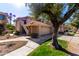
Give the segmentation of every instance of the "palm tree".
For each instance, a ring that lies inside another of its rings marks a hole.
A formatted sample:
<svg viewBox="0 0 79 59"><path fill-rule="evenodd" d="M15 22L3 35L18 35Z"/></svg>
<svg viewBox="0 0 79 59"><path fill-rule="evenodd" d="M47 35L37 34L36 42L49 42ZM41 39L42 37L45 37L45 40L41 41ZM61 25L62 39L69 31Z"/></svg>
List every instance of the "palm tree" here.
<svg viewBox="0 0 79 59"><path fill-rule="evenodd" d="M10 25L11 25L12 18L17 16L15 14L14 16L11 12L9 15Z"/></svg>
<svg viewBox="0 0 79 59"><path fill-rule="evenodd" d="M54 3L56 4L50 3L31 3L33 4L29 4L30 9L32 13L30 14L36 17L34 18L37 18L44 13L44 14L48 15L52 24L53 30L52 40L52 44L56 49L60 49L61 47L58 43L57 39L57 35L60 24L61 25L71 17L74 12L78 10L78 8L79 4L58 4ZM64 6L68 6L68 8L64 7ZM65 12L65 14L62 13ZM60 15L64 14L63 15L63 16ZM67 10L64 9L66 8Z"/></svg>

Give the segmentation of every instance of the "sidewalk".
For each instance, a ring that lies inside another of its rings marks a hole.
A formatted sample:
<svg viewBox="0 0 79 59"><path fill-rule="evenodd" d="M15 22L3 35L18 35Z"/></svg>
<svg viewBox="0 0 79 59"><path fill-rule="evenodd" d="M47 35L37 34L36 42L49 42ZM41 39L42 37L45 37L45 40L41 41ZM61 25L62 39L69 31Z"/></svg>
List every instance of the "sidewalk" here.
<svg viewBox="0 0 79 59"><path fill-rule="evenodd" d="M23 36L15 39L3 40L0 41L1 42L15 41L19 41L17 40L22 41L28 41L28 43L24 46L9 53L3 56L26 56L35 49L42 43L47 40L47 39L51 37L52 36L49 35L39 38L36 39L32 38L30 40L28 36ZM75 36L63 36L65 35L61 36L60 35L59 39L64 40L69 42L68 47L68 51L73 52L71 53L79 54L79 37Z"/></svg>
<svg viewBox="0 0 79 59"><path fill-rule="evenodd" d="M71 52L79 55L79 34L75 34L75 38L74 36L73 38L70 42L68 46L68 51L70 51Z"/></svg>
<svg viewBox="0 0 79 59"><path fill-rule="evenodd" d="M0 42L4 42L13 41L18 41L16 42L21 41L28 41L28 43L24 46L9 53L3 56L26 56L27 55L37 47L40 45L28 39L27 38L26 40L27 36L25 37L21 37L14 39L12 39L10 40L11 39L7 40L3 41L4 40L0 41Z"/></svg>
<svg viewBox="0 0 79 59"><path fill-rule="evenodd" d="M78 37L79 34L75 34L75 36L64 36L64 35L58 38L62 40L68 41L68 48L67 49L68 51L79 55L79 35ZM76 37L76 35L77 35L77 36Z"/></svg>
<svg viewBox="0 0 79 59"><path fill-rule="evenodd" d="M25 41L24 40L29 42L24 46L9 53L3 56L25 56L29 54L31 52L36 48L40 45L39 44L45 41L52 36L48 35L46 36L35 39L33 38L34 39L30 39L26 36L24 37L20 37L15 39L11 39L10 41L10 39L8 40L2 41L4 40L0 41L0 42L4 42L8 41L6 42L11 41L19 41L17 40L21 41ZM41 40L42 40L42 41L41 42ZM38 42L39 42L39 43L38 44Z"/></svg>

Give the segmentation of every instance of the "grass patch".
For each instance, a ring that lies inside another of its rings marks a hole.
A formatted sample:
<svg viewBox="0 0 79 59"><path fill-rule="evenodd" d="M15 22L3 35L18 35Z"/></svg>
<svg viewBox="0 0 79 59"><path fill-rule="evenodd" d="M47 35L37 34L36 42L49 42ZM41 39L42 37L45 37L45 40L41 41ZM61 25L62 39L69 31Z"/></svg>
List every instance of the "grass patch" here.
<svg viewBox="0 0 79 59"><path fill-rule="evenodd" d="M52 42L48 41L44 43L38 47L27 56L67 56L68 54L64 52L57 50L51 47L50 43L51 45L51 43ZM59 44L64 48L66 49L67 47L67 42L63 40L58 40Z"/></svg>

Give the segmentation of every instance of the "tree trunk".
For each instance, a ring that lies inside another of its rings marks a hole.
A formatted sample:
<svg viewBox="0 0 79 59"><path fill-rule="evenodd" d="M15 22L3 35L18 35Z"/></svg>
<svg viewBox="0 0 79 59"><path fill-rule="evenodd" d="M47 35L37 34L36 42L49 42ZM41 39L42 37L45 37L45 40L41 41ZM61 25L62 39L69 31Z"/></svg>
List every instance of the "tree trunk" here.
<svg viewBox="0 0 79 59"><path fill-rule="evenodd" d="M57 27L53 27L53 31L52 40L52 45L57 49L59 49L59 45L57 39L57 37L59 26Z"/></svg>

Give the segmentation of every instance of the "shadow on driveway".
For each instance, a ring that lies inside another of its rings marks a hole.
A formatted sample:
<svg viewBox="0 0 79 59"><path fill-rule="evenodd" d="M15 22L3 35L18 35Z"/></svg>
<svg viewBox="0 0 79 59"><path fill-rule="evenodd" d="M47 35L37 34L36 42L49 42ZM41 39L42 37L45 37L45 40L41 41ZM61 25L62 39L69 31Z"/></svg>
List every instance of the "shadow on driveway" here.
<svg viewBox="0 0 79 59"><path fill-rule="evenodd" d="M37 44L41 44L40 45L46 41L51 40L52 36L53 35L46 35L42 36L38 38L25 38L31 40L37 43ZM75 53L70 52L67 50L63 48L62 47L60 44L60 49L57 49L64 52L72 56L79 56L78 54L73 54ZM59 37L61 36L60 34Z"/></svg>

